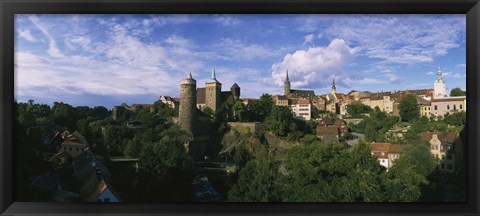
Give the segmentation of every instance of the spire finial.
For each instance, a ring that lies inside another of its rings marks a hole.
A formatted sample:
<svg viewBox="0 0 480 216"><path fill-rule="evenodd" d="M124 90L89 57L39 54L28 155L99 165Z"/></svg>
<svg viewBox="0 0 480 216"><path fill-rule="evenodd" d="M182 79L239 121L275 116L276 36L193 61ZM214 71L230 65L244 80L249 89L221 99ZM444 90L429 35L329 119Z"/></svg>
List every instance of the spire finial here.
<svg viewBox="0 0 480 216"><path fill-rule="evenodd" d="M216 80L216 75L215 66L213 67L212 76L212 80Z"/></svg>
<svg viewBox="0 0 480 216"><path fill-rule="evenodd" d="M190 70L188 77L188 79L192 79L192 75Z"/></svg>
<svg viewBox="0 0 480 216"><path fill-rule="evenodd" d="M288 69L287 67L286 74L286 81L289 81Z"/></svg>

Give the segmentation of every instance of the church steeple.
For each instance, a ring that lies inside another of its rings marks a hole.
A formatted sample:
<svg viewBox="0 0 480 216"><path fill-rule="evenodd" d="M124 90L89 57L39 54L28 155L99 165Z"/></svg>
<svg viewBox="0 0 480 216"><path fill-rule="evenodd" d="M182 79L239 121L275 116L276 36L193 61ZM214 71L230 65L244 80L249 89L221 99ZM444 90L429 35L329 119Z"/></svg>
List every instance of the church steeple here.
<svg viewBox="0 0 480 216"><path fill-rule="evenodd" d="M440 69L440 67L438 67L437 74L437 78L438 82L443 82L442 77L442 73Z"/></svg>
<svg viewBox="0 0 480 216"><path fill-rule="evenodd" d="M284 83L284 94L286 97L289 93L290 95L291 88L290 90L291 85L290 87L290 82L288 74L288 70L287 68L286 75L286 79Z"/></svg>
<svg viewBox="0 0 480 216"><path fill-rule="evenodd" d="M335 80L333 77L332 86L332 94L335 94L336 93Z"/></svg>
<svg viewBox="0 0 480 216"><path fill-rule="evenodd" d="M215 65L212 72L212 80L216 80L216 76Z"/></svg>

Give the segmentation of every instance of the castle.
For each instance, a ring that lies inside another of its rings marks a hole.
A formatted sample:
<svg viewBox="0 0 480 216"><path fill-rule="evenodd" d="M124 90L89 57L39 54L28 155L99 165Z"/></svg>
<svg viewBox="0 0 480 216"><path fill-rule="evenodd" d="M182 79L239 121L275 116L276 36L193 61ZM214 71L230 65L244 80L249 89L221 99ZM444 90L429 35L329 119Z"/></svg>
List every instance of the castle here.
<svg viewBox="0 0 480 216"><path fill-rule="evenodd" d="M214 111L215 111L221 108L222 103L227 103L232 104L240 98L240 88L236 83L231 86L231 91L223 92L220 90L222 85L216 78L215 68L212 73L212 78L206 82L205 88L196 88L196 81L190 73L187 78L181 81L180 92L180 98L179 117L178 122L181 128L190 135L190 141L186 143L186 147L190 155L195 159L200 159L205 155L209 141L210 117L199 110L208 107Z"/></svg>

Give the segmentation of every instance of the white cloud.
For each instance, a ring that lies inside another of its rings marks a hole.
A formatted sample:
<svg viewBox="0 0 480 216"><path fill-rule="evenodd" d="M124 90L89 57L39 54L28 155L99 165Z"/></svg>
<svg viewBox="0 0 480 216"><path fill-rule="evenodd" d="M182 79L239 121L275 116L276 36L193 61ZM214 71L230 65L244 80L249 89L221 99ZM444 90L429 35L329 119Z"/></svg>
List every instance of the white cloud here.
<svg viewBox="0 0 480 216"><path fill-rule="evenodd" d="M234 17L230 15L214 15L213 21L217 23L218 23L224 27L230 27L238 25L240 22L240 20L239 19Z"/></svg>
<svg viewBox="0 0 480 216"><path fill-rule="evenodd" d="M20 37L25 39L26 40L30 42L35 42L38 40L31 34L30 30L26 29L22 30L23 29L18 29L17 31Z"/></svg>
<svg viewBox="0 0 480 216"><path fill-rule="evenodd" d="M361 48L361 54L371 58L376 58L389 63L413 64L415 63L432 62L434 57L447 55L448 50L459 46L462 40L465 36L465 19L461 17L456 18L428 15L352 15L341 19L334 20L330 28L325 29L327 35L333 38L341 38Z"/></svg>
<svg viewBox="0 0 480 216"><path fill-rule="evenodd" d="M466 64L457 64L456 67L465 68L466 68Z"/></svg>
<svg viewBox="0 0 480 216"><path fill-rule="evenodd" d="M456 73L451 76L454 78L465 78L466 76L466 74L464 74Z"/></svg>
<svg viewBox="0 0 480 216"><path fill-rule="evenodd" d="M304 45L310 43L312 43L315 38L314 34L309 34L305 36L304 37Z"/></svg>
<svg viewBox="0 0 480 216"><path fill-rule="evenodd" d="M356 49L350 47L341 39L335 39L326 47L312 47L305 50L298 50L291 54L287 54L281 62L274 63L272 66L272 77L277 85L283 85L287 68L288 69L290 78L292 82L292 87L295 88L309 85L320 81L324 82L325 80L333 75L342 73L341 68L349 62L356 55Z"/></svg>
<svg viewBox="0 0 480 216"><path fill-rule="evenodd" d="M427 76L433 75L436 73L432 71L428 71L430 72L425 73L425 75L429 75Z"/></svg>
<svg viewBox="0 0 480 216"><path fill-rule="evenodd" d="M47 53L53 57L59 58L64 57L64 55L57 46L56 42L45 27L41 24L40 23L38 19L35 15L31 15L30 17L29 15L29 20L41 31L48 40L49 42L49 47L47 51Z"/></svg>

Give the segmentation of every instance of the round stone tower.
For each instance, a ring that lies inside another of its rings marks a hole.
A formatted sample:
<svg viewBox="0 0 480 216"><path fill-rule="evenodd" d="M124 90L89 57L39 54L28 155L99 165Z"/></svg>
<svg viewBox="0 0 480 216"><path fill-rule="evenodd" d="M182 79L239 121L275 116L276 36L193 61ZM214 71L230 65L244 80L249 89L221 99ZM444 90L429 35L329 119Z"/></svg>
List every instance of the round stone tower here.
<svg viewBox="0 0 480 216"><path fill-rule="evenodd" d="M192 78L191 72L189 76L181 81L180 94L179 118L179 123L182 129L188 133L192 134L193 130L195 116L196 110L196 80Z"/></svg>
<svg viewBox="0 0 480 216"><path fill-rule="evenodd" d="M240 96L240 86L239 88L238 84L234 83L231 87L230 89L233 96L235 100L239 100Z"/></svg>

